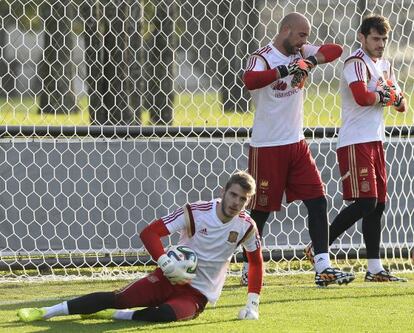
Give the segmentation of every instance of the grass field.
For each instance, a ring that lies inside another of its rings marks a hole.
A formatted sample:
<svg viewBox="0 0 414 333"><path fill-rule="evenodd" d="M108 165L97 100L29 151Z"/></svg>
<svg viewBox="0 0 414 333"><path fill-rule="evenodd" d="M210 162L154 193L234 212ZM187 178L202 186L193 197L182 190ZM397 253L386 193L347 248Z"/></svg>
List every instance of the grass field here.
<svg viewBox="0 0 414 333"><path fill-rule="evenodd" d="M239 321L235 319L239 309L245 304L246 288L238 286L238 279L232 276L228 279L221 298L215 307L209 306L196 320L166 324L154 324L133 322L97 320L81 320L79 316L61 317L46 321L30 323L29 324L18 322L15 313L20 307L35 307L48 306L76 296L95 291L106 291L121 287L128 282L123 281L91 282L87 283L71 282L0 284L0 331L9 333L22 332L60 332L64 333L103 332L201 332L205 333L246 332L366 332L414 332L413 319L414 289L414 274L399 274L410 279L408 283L363 283L363 274L358 274L356 280L348 286L330 286L324 289L316 288L313 283L313 275L309 274L282 276L266 276L261 300L259 321Z"/></svg>
<svg viewBox="0 0 414 333"><path fill-rule="evenodd" d="M49 306L64 300L95 291L104 291L116 289L125 285L124 281L63 282L35 283L0 283L0 332L57 332L61 333L106 332L198 332L206 333L245 332L379 332L414 332L413 318L414 290L414 273L399 275L408 277L410 282L401 284L371 284L363 282L363 275L359 274L357 280L348 286L331 286L325 289L317 289L313 282L313 275L305 274L282 276L278 275L266 276L261 300L259 321L239 321L235 319L239 309L244 305L246 298L246 288L238 287L238 280L233 277L229 278L222 295L216 307L208 306L205 312L198 318L192 321L167 324L151 324L132 322L117 322L101 320L81 320L79 316L62 317L47 321L28 324L18 322L15 313L20 307L34 307ZM223 113L217 93L192 95L186 94L177 96L175 101L174 126L212 126L251 127L253 122L253 112L239 113ZM79 102L82 112L70 115L38 115L36 100L8 101L0 100L0 125L88 125L87 98L82 98ZM331 94L315 94L309 93L305 103L305 114L304 125L308 127L324 126L329 127L340 127L339 109L341 105L339 96ZM411 98L409 111L403 115L387 108L384 111L387 126L400 125L414 125L414 102ZM149 125L149 112L143 112L143 125Z"/></svg>
<svg viewBox="0 0 414 333"><path fill-rule="evenodd" d="M223 112L218 93L207 93L205 94L181 94L176 96L174 110L174 126L203 126L252 127L254 110L247 112ZM0 99L0 125L89 125L89 116L87 108L88 101L85 96L79 100L81 112L69 115L39 115L36 101L32 98L8 101ZM309 91L304 105L305 109L304 122L304 127L340 127L340 96L323 92L319 94ZM385 122L387 126L413 125L414 121L414 100L411 98L409 110L405 113L399 113L389 108L384 109ZM150 125L148 111L142 111L142 125Z"/></svg>

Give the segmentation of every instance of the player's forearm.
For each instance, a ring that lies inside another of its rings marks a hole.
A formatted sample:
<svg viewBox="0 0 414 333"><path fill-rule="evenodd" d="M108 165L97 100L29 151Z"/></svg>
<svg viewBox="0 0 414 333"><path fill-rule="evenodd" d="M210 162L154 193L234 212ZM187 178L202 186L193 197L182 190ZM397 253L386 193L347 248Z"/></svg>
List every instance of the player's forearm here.
<svg viewBox="0 0 414 333"><path fill-rule="evenodd" d="M262 255L261 248L260 248L252 252L246 252L249 264L248 279L248 292L253 293L260 294L261 289L263 280L263 260Z"/></svg>
<svg viewBox="0 0 414 333"><path fill-rule="evenodd" d="M269 69L271 70L259 71L246 71L244 74L243 79L244 83L248 90L253 90L262 88L270 84L275 81L279 78L279 72L275 69Z"/></svg>
<svg viewBox="0 0 414 333"><path fill-rule="evenodd" d="M140 237L145 247L154 260L157 261L160 256L164 253L164 249L160 238L170 234L163 221L160 219L150 224L145 228L144 228L140 234Z"/></svg>
<svg viewBox="0 0 414 333"><path fill-rule="evenodd" d="M354 99L358 105L363 106L368 106L373 105L378 103L378 95L374 92L372 92L368 91L366 83L362 81L355 81L357 82L352 82L349 86L353 95Z"/></svg>
<svg viewBox="0 0 414 333"><path fill-rule="evenodd" d="M340 45L336 44L323 44L325 45L321 45L319 49L315 55L314 55L316 59L318 64L321 64L331 62L335 60L340 57L343 51L342 47Z"/></svg>

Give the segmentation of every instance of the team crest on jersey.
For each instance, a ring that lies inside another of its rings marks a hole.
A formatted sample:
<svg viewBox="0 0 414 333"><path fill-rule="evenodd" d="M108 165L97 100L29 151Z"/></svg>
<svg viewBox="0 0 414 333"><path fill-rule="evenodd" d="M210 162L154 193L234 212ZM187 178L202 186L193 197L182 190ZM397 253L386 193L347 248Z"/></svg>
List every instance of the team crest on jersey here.
<svg viewBox="0 0 414 333"><path fill-rule="evenodd" d="M267 206L268 204L268 196L263 194L262 194L258 196L258 202L257 200L258 205L263 206Z"/></svg>
<svg viewBox="0 0 414 333"><path fill-rule="evenodd" d="M264 179L261 179L259 183L259 188L263 190L267 190L269 186L269 181Z"/></svg>
<svg viewBox="0 0 414 333"><path fill-rule="evenodd" d="M368 176L368 168L366 167L362 167L360 168L359 169L359 176L361 177Z"/></svg>
<svg viewBox="0 0 414 333"><path fill-rule="evenodd" d="M367 181L363 181L360 183L361 191L362 192L369 192L370 190L370 183Z"/></svg>
<svg viewBox="0 0 414 333"><path fill-rule="evenodd" d="M231 243L236 243L237 239L239 233L235 231L230 231L227 241Z"/></svg>
<svg viewBox="0 0 414 333"><path fill-rule="evenodd" d="M278 80L272 84L271 88L274 90L286 90L287 86L287 83L282 80Z"/></svg>

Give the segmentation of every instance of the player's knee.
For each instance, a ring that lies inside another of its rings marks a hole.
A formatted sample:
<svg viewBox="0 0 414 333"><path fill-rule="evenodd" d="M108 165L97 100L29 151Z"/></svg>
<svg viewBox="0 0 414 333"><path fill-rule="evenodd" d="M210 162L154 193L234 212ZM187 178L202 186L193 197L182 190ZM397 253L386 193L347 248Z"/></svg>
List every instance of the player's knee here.
<svg viewBox="0 0 414 333"><path fill-rule="evenodd" d="M327 200L325 196L323 196L318 198L305 200L303 201L308 210L308 211L310 214L314 212L321 212L325 213L327 208Z"/></svg>
<svg viewBox="0 0 414 333"><path fill-rule="evenodd" d="M375 210L375 214L378 214L376 215L381 216L383 213L385 209L385 203L377 203Z"/></svg>
<svg viewBox="0 0 414 333"><path fill-rule="evenodd" d="M377 205L377 199L375 198L360 198L356 200L355 199L355 204L359 207L361 214L363 218L368 216L373 213L376 209Z"/></svg>
<svg viewBox="0 0 414 333"><path fill-rule="evenodd" d="M132 318L133 320L153 322L172 322L177 320L177 316L173 308L168 304L163 304L158 307L150 307L140 310L135 311Z"/></svg>

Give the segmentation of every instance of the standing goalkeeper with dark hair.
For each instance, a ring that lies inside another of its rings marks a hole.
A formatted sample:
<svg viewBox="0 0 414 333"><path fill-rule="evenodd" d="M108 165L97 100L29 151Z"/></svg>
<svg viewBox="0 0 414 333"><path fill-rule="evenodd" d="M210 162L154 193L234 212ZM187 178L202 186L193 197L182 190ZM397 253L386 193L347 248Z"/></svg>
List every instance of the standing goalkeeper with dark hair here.
<svg viewBox="0 0 414 333"><path fill-rule="evenodd" d="M382 57L387 41L390 28L388 21L383 16L373 15L365 18L362 22L358 36L361 46L345 60L340 90L342 102L342 126L339 133L337 148L337 153L343 188L343 199L354 202L342 210L330 226L330 245L334 242L338 237L360 219L362 219L362 230L367 252L368 268L365 277L365 281L370 282L397 281L407 281L390 274L381 264L380 255L381 221L385 207L386 197L386 166L383 147L384 131L383 108L389 105L398 112L405 112L405 101L401 90L397 82L390 62ZM312 261L312 252L310 247L307 252Z"/></svg>
<svg viewBox="0 0 414 333"><path fill-rule="evenodd" d="M308 224L310 236L314 246L316 263L315 283L323 287L332 283L345 284L354 280L354 275L331 267L328 252L328 236L327 203L321 178L304 137L303 130L303 84L310 70L319 64L333 61L341 55L343 49L337 44L327 44L320 46L311 45L307 43L311 28L308 20L300 13L290 13L280 21L279 32L271 43L253 53L249 58L244 76L245 85L249 89L256 110L249 153L249 171L257 183L257 192L251 203L251 216L256 221L260 235L271 212L280 210L283 194L286 193L287 202L302 200L308 211ZM247 283L247 264L244 264L242 283Z"/></svg>

